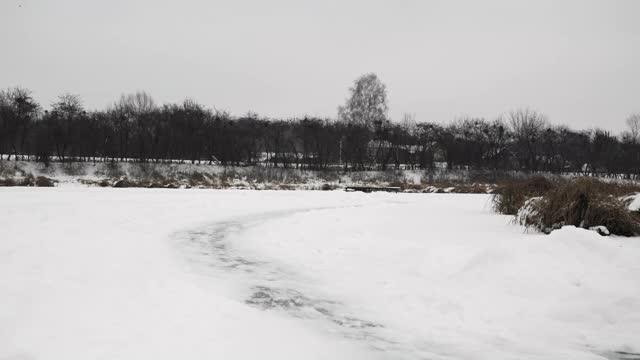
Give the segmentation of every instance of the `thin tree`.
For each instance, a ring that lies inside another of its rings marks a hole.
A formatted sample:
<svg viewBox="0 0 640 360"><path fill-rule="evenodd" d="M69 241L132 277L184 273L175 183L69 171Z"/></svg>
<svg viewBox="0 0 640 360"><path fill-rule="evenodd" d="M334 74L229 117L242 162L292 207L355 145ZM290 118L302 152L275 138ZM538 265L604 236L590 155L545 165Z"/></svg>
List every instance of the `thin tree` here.
<svg viewBox="0 0 640 360"><path fill-rule="evenodd" d="M628 128L629 134L630 137L633 142L636 143L640 142L640 114L636 113L629 116L625 121Z"/></svg>

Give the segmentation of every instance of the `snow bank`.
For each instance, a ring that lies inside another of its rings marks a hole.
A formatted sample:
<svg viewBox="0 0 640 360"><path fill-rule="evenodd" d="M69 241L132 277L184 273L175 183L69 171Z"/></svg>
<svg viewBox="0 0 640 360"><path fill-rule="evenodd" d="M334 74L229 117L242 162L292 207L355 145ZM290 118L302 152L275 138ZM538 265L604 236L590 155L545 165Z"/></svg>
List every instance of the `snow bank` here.
<svg viewBox="0 0 640 360"><path fill-rule="evenodd" d="M628 196L622 199L624 201L628 202L628 209L632 211L640 211L640 193L636 193L636 194Z"/></svg>

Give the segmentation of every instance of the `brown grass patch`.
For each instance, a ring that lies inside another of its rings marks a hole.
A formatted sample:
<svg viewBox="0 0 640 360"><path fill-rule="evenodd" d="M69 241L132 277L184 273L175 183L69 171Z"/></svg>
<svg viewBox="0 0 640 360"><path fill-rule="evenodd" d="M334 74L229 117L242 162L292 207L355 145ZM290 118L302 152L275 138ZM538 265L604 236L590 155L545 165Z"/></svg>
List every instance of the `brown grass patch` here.
<svg viewBox="0 0 640 360"><path fill-rule="evenodd" d="M521 224L529 227L533 227L546 233L566 225L571 225L582 228L589 228L599 226L604 226L613 234L625 236L633 236L640 235L640 213L628 210L626 204L618 197L637 191L639 187L633 184L625 184L607 183L596 179L583 177L561 182L538 199L529 202L518 218Z"/></svg>
<svg viewBox="0 0 640 360"><path fill-rule="evenodd" d="M37 177L36 177L34 182L35 186L40 187L54 187L56 182L56 181L44 176L39 176Z"/></svg>
<svg viewBox="0 0 640 360"><path fill-rule="evenodd" d="M17 186L17 185L16 181L12 178L8 178L4 179L0 179L0 187L10 187Z"/></svg>
<svg viewBox="0 0 640 360"><path fill-rule="evenodd" d="M488 188L486 185L480 184L474 184L468 185L457 186L453 192L457 193L478 194L485 194L488 192Z"/></svg>
<svg viewBox="0 0 640 360"><path fill-rule="evenodd" d="M122 188L137 187L137 184L134 182L126 178L122 178L114 182L113 185L114 188Z"/></svg>
<svg viewBox="0 0 640 360"><path fill-rule="evenodd" d="M320 190L327 191L335 190L337 187L336 185L332 184L331 184L326 183L321 186Z"/></svg>
<svg viewBox="0 0 640 360"><path fill-rule="evenodd" d="M554 187L554 182L544 177L539 176L521 180L509 180L498 184L494 192L494 196L492 197L494 209L501 214L512 215L516 215L519 209L524 205L525 201L531 198L543 195Z"/></svg>

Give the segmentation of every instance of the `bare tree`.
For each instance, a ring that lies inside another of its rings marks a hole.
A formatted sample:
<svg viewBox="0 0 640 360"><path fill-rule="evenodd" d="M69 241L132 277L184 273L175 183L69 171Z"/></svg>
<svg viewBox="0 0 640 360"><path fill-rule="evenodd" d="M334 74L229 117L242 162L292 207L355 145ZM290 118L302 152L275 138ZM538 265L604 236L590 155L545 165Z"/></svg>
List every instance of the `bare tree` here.
<svg viewBox="0 0 640 360"><path fill-rule="evenodd" d="M640 114L636 113L629 116L625 121L628 128L629 134L630 137L634 144L640 142Z"/></svg>
<svg viewBox="0 0 640 360"><path fill-rule="evenodd" d="M626 121L628 128L619 138L604 130L574 131L565 127L551 127L541 113L527 109L516 110L495 121L469 116L447 126L426 122L416 122L415 116L406 114L395 124L387 120L386 89L373 73L357 79L350 91L352 95L340 109L341 121L314 118L294 119L261 119L257 114L235 117L227 113L210 110L192 100L157 107L151 97L143 92L122 96L110 109L85 112L79 96L64 94L51 106L51 110L42 112L28 90L12 88L0 92L0 153L11 154L8 159L29 159L28 155L34 155L46 164L54 154L60 160L119 159L138 162L173 160L198 162L202 160L217 161L229 165L255 165L265 161L273 166L326 169L340 166L347 170L383 169L390 164L396 168L433 168L437 162L445 161L451 169L458 168L499 171L518 170L563 173L591 173L601 176L623 176L640 179L640 115L631 115Z"/></svg>
<svg viewBox="0 0 640 360"><path fill-rule="evenodd" d="M74 129L79 127L75 123L84 111L81 99L78 95L68 94L64 94L59 97L57 102L52 105L52 110L49 117L51 124L57 156L63 163L65 160L65 156L69 147L73 146L74 142L73 135Z"/></svg>
<svg viewBox="0 0 640 360"><path fill-rule="evenodd" d="M13 152L15 161L18 160L18 152L24 157L28 151L26 147L31 128L33 124L40 112L40 106L33 98L30 90L18 87L10 88L5 91L0 91L0 112L3 134L0 138L7 138L3 140Z"/></svg>
<svg viewBox="0 0 640 360"><path fill-rule="evenodd" d="M548 125L546 117L542 114L530 109L518 109L509 113L509 124L513 133L516 145L515 149L518 162L524 165L525 170L533 171L537 170L541 133Z"/></svg>
<svg viewBox="0 0 640 360"><path fill-rule="evenodd" d="M116 111L137 115L139 114L148 113L154 110L156 106L154 101L152 97L147 93L143 91L138 91L133 94L121 95L119 101L115 103L114 107Z"/></svg>
<svg viewBox="0 0 640 360"><path fill-rule="evenodd" d="M148 119L150 114L156 109L155 103L150 95L143 91L139 91L133 94L122 95L118 101L114 104L111 117L113 122L113 127L118 139L119 147L119 157L122 160L130 155L130 146L131 138L137 134L140 139L140 130L145 126L144 122ZM143 147L138 147L139 152L144 152Z"/></svg>

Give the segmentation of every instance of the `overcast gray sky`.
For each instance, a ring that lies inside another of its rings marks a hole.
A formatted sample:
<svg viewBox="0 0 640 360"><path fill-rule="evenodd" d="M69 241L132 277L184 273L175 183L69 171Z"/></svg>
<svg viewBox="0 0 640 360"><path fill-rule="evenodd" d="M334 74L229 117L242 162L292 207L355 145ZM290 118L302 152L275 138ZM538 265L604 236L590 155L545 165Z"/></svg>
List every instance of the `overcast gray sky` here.
<svg viewBox="0 0 640 360"><path fill-rule="evenodd" d="M319 0L228 0L0 0L0 87L20 85L31 89L45 107L65 92L80 94L88 108L104 108L123 93L146 89L158 102L174 102L190 97L208 106L241 114L250 110L266 116L281 117L308 115L334 117L353 80L363 73L374 72L387 84L392 119L399 119L403 113L415 113L417 120L446 122L464 114L492 118L514 108L527 106L545 113L553 123L565 123L575 128L603 127L620 131L627 114L640 111L640 2L632 0L431 1Z"/></svg>

